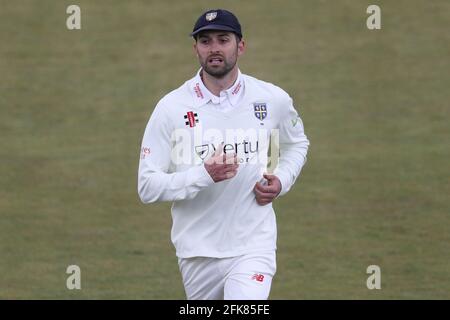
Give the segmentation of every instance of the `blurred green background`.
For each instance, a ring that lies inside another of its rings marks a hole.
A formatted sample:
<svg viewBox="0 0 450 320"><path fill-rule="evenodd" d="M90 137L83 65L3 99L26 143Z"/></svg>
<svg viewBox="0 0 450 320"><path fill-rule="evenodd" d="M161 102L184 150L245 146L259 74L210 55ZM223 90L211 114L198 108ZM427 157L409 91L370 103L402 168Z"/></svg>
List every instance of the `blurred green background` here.
<svg viewBox="0 0 450 320"><path fill-rule="evenodd" d="M139 150L144 128L155 104L162 96L193 76L198 67L188 35L197 17L207 9L221 7L234 11L241 21L248 50L240 62L241 71L280 86L293 96L311 142L308 162L293 190L275 202L279 230L278 247L278 271L272 286L271 299L450 299L449 164L450 2L445 0L359 1L141 1L97 0L59 1L0 1L0 243L0 299L185 299L174 250L170 241L170 202L143 206L138 199L136 183ZM66 7L72 3L81 6L82 30L69 32L66 27ZM381 6L382 30L372 31L366 29L367 8L371 3ZM65 268L72 264L80 265L82 290L67 290ZM381 266L381 290L368 290L366 268L373 264Z"/></svg>

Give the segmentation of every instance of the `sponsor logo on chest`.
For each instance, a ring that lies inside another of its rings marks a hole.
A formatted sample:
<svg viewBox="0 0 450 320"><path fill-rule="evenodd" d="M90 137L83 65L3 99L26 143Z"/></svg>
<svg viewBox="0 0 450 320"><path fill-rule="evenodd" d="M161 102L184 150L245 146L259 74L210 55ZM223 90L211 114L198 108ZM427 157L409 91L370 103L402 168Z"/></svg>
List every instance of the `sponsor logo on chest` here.
<svg viewBox="0 0 450 320"><path fill-rule="evenodd" d="M198 123L198 114L193 112L194 111L188 111L184 116L186 126L189 125L189 127L195 127L196 123Z"/></svg>

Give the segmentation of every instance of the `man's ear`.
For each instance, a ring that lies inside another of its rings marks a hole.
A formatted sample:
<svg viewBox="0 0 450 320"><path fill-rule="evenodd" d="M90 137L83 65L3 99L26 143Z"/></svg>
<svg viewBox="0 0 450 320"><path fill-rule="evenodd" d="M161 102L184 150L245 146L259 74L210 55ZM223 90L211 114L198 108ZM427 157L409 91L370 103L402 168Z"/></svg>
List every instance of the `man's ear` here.
<svg viewBox="0 0 450 320"><path fill-rule="evenodd" d="M245 53L246 48L246 44L244 40L242 38L238 43L238 56L240 56Z"/></svg>
<svg viewBox="0 0 450 320"><path fill-rule="evenodd" d="M196 56L198 57L197 46L197 42L195 39L193 45L193 50Z"/></svg>

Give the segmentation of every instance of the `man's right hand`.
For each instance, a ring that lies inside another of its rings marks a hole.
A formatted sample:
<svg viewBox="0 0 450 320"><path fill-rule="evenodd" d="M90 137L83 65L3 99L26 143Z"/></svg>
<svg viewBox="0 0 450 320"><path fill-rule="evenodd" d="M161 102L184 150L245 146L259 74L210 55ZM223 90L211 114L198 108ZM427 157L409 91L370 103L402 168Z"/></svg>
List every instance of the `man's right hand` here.
<svg viewBox="0 0 450 320"><path fill-rule="evenodd" d="M230 154L225 154L223 151L223 144L221 144L216 150L212 156L204 162L205 168L213 180L215 182L219 182L224 180L233 178L237 174L238 166L238 159L236 153Z"/></svg>

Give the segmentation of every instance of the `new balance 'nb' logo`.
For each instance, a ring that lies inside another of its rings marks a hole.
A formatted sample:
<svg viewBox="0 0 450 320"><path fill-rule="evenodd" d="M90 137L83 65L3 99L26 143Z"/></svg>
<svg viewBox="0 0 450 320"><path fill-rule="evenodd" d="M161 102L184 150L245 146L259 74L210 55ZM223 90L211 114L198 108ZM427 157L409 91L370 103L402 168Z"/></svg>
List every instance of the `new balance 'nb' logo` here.
<svg viewBox="0 0 450 320"><path fill-rule="evenodd" d="M264 275L260 274L255 274L252 276L252 280L255 280L259 282L263 282L264 278Z"/></svg>

